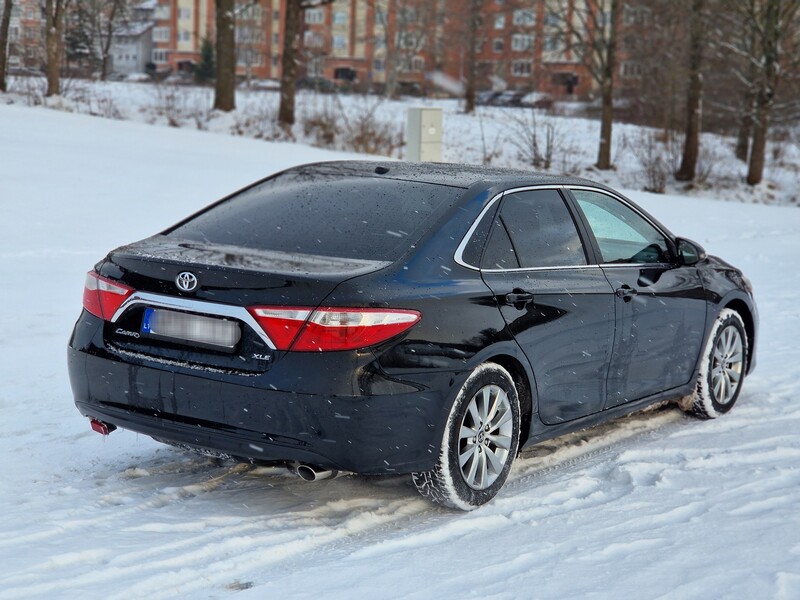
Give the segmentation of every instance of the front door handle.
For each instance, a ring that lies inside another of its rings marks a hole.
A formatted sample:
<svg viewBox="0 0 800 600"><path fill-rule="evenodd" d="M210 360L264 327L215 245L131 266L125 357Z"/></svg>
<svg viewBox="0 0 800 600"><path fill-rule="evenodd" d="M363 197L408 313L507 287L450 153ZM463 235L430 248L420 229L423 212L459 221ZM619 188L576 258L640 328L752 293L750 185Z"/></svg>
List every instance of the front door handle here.
<svg viewBox="0 0 800 600"><path fill-rule="evenodd" d="M507 305L511 305L520 310L524 309L526 305L533 301L534 295L521 289L515 288L512 292L505 295L504 300Z"/></svg>
<svg viewBox="0 0 800 600"><path fill-rule="evenodd" d="M623 286L615 290L615 295L619 298L623 299L625 302L629 302L638 294L638 290L627 285L623 285Z"/></svg>

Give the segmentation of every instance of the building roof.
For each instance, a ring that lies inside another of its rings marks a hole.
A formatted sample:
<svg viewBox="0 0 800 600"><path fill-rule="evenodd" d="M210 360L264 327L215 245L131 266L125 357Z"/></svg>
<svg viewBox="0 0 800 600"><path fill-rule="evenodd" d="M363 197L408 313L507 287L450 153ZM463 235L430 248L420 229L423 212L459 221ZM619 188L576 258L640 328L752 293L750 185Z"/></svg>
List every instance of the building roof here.
<svg viewBox="0 0 800 600"><path fill-rule="evenodd" d="M115 31L113 36L118 37L127 36L132 37L137 37L142 35L151 29L155 24L151 21L132 21L121 25Z"/></svg>

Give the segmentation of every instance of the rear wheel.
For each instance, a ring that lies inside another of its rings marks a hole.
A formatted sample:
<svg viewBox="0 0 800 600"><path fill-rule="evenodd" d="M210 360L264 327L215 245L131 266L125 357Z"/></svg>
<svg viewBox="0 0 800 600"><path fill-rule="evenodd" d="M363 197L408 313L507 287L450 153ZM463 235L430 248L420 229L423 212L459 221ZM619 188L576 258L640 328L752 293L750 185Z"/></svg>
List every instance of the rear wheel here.
<svg viewBox="0 0 800 600"><path fill-rule="evenodd" d="M488 502L496 495L506 480L519 446L520 412L518 394L511 375L502 367L493 363L483 363L471 374L463 385L451 409L443 436L441 451L437 465L433 470L412 475L417 490L425 497L439 504L468 511Z"/></svg>
<svg viewBox="0 0 800 600"><path fill-rule="evenodd" d="M748 342L744 324L740 315L731 309L723 309L713 325L702 359L698 382L688 412L701 418L715 418L729 411L735 403L741 390L746 369L746 361L748 353Z"/></svg>

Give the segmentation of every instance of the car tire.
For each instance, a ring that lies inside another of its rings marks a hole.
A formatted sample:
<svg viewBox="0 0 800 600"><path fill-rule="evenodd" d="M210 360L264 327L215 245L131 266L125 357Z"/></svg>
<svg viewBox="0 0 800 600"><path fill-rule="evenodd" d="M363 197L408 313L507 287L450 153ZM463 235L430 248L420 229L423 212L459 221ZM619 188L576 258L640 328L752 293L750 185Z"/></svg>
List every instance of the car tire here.
<svg viewBox="0 0 800 600"><path fill-rule="evenodd" d="M464 382L453 404L446 423L438 462L432 471L412 473L413 483L422 496L438 504L466 511L472 510L491 500L505 483L518 449L520 432L520 406L517 390L511 375L500 365L489 362L478 366Z"/></svg>
<svg viewBox="0 0 800 600"><path fill-rule="evenodd" d="M730 411L740 394L746 371L748 351L748 339L742 318L735 310L723 309L715 320L702 356L697 384L687 411L697 417L707 419L716 418Z"/></svg>

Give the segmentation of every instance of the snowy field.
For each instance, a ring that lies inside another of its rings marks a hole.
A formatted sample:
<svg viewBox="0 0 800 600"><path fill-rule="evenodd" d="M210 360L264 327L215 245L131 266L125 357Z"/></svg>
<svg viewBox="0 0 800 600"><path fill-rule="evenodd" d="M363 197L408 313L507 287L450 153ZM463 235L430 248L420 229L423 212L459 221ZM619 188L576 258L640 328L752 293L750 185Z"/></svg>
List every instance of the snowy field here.
<svg viewBox="0 0 800 600"><path fill-rule="evenodd" d="M467 515L436 508L418 497L407 477L344 477L311 485L283 472L226 463L178 451L124 430L104 438L92 432L73 406L65 365L67 339L80 310L84 273L110 249L153 233L232 190L269 173L294 164L343 156L299 145L276 144L204 132L164 128L34 108L0 105L0 452L0 599L151 598L590 598L800 599L800 292L796 264L800 249L800 209L628 192L676 232L694 239L744 269L755 285L762 320L757 367L732 413L709 423L693 419L672 408L636 415L535 447L516 462L507 485L495 501Z"/></svg>
<svg viewBox="0 0 800 600"><path fill-rule="evenodd" d="M407 110L410 106L439 107L443 113L443 156L446 161L531 169L531 137L535 130L540 154L546 154L548 130L552 133L550 172L586 176L616 187L638 190L653 189L652 172L664 174L666 192L747 202L800 206L800 125L782 130L782 142L769 142L763 183L751 188L745 183L746 165L734 157L734 139L711 134L702 135L696 182L687 190L686 184L674 181L669 174L678 170L683 146L678 134L664 140L664 131L615 122L612 149L613 170L597 171L593 166L596 161L600 121L569 116L582 109L580 103L564 102L555 104L553 114L517 108L480 106L474 115L463 115L461 101L453 99L407 98L388 100L380 96L318 94L300 89L297 98L297 122L290 133L294 140L341 150L353 150L353 137L359 140L367 124L374 138L386 139L368 152L402 158L408 155L405 145ZM20 105L45 104L55 109L124 120L270 140L285 139L286 135L277 125L278 93L274 91L237 89L236 110L228 114L213 110L213 89L206 87L166 84L64 80L62 97L44 99L45 80L37 77L11 77L8 95L0 96L0 101Z"/></svg>

